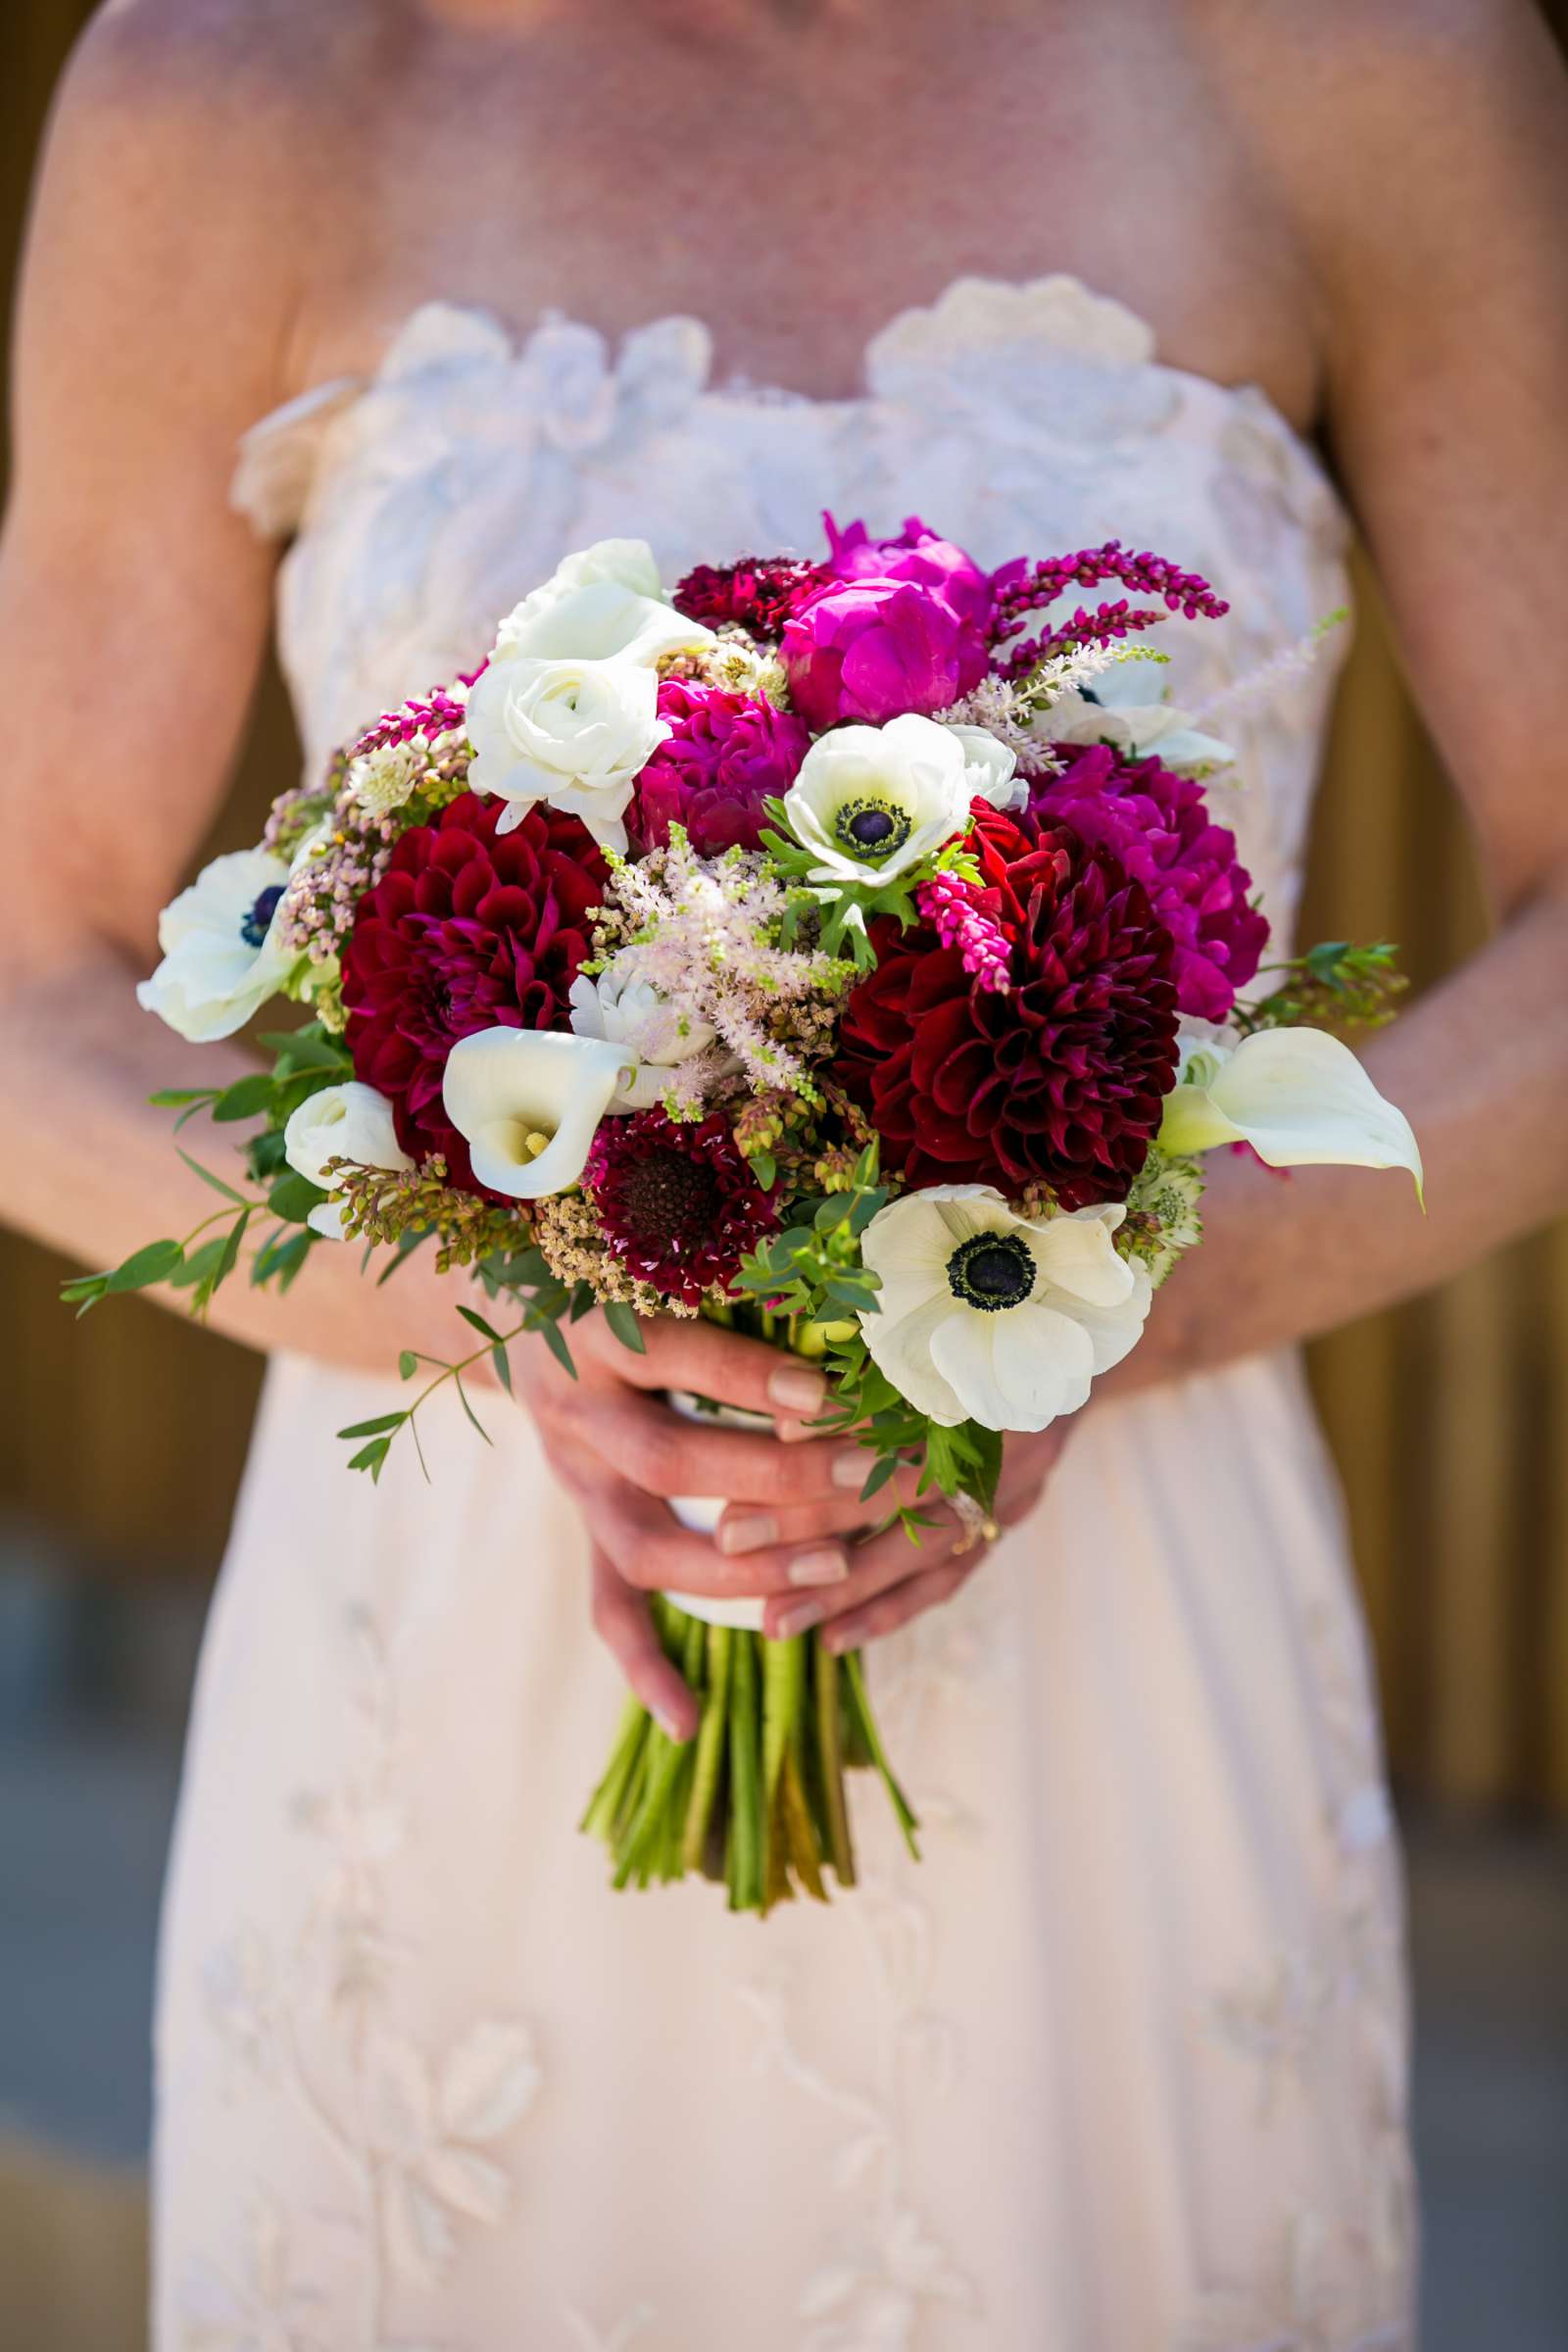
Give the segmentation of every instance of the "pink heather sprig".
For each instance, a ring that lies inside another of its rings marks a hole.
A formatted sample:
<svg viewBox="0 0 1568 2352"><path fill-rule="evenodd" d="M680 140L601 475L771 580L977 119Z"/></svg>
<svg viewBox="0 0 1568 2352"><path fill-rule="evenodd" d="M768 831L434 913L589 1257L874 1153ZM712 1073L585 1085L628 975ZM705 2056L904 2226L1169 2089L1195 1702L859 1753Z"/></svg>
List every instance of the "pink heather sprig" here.
<svg viewBox="0 0 1568 2352"><path fill-rule="evenodd" d="M389 746L407 743L419 735L430 741L452 730L463 730L466 724L466 708L445 689L436 686L425 699L412 698L396 710L385 712L353 743L349 755L355 759Z"/></svg>
<svg viewBox="0 0 1568 2352"><path fill-rule="evenodd" d="M921 914L935 930L943 949L957 949L964 969L980 989L994 993L1009 993L1009 941L982 905L978 891L956 874L941 871L919 886L914 896Z"/></svg>
<svg viewBox="0 0 1568 2352"><path fill-rule="evenodd" d="M1091 612L1081 606L1056 629L1015 646L995 666L1004 678L1022 678L1042 661L1076 646L1107 642L1151 626L1176 612L1188 618L1223 616L1230 609L1200 574L1187 572L1149 550L1130 554L1112 539L1101 547L1040 561L1032 566L1006 565L992 578L995 602L991 630L992 647L1000 649L1018 637L1028 612L1044 610L1074 585L1088 590L1112 579L1137 593L1157 596L1163 609L1132 607L1126 598L1102 603Z"/></svg>

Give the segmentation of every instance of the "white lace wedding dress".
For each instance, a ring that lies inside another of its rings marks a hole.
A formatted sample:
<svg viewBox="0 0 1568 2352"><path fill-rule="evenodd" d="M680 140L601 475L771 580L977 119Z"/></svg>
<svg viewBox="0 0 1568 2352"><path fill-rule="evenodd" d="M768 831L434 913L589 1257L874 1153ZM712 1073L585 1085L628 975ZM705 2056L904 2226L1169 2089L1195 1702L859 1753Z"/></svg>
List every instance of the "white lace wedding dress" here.
<svg viewBox="0 0 1568 2352"><path fill-rule="evenodd" d="M156 2345L168 2352L1390 2352L1412 2343L1398 1881L1363 1642L1335 1490L1292 1357L1251 1361L1098 1412L1075 1437L1039 1515L1005 1541L960 1600L871 1653L879 1709L926 1828L922 1867L896 1849L874 1787L857 1813L867 1883L830 1910L794 1906L759 1929L707 1885L614 1896L600 1848L574 1832L619 1709L616 1673L587 1627L583 1537L520 1412L497 1404L490 1450L458 1421L438 1432L431 1487L397 1459L378 1491L347 1473L335 1431L397 1397L287 1356L273 1364L203 1660L167 1907L158 2032ZM436 304L408 322L372 382L327 385L250 435L235 495L264 531L294 538L281 574L281 640L313 763L378 708L473 663L496 616L570 549L604 535L647 534L670 578L695 560L816 545L822 506L889 530L916 510L991 563L1122 536L1212 576L1234 604L1225 623L1165 631L1183 702L1257 665L1344 599L1342 515L1312 458L1264 399L1163 366L1126 310L1059 277L1019 288L969 281L876 337L861 397L828 404L710 383L704 327L668 318L609 353L598 334L552 318L519 345L486 315ZM1329 680L1321 669L1237 723L1250 785L1223 803L1278 925L1289 926Z"/></svg>

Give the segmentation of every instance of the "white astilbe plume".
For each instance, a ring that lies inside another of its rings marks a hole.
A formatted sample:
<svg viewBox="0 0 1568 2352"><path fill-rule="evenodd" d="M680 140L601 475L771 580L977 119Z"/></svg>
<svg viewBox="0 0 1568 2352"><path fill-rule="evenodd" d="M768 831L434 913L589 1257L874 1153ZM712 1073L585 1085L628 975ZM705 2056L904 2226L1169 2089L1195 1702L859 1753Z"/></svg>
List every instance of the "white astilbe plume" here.
<svg viewBox="0 0 1568 2352"><path fill-rule="evenodd" d="M1020 770L1032 776L1054 772L1060 766L1032 732L1030 722L1033 707L1016 686L1002 677L989 676L967 694L934 714L939 724L981 727L1013 752Z"/></svg>
<svg viewBox="0 0 1568 2352"><path fill-rule="evenodd" d="M1278 695L1304 677L1313 668L1325 638L1349 618L1348 608L1340 608L1323 618L1299 638L1214 694L1192 713L1193 725L1206 727L1218 719L1230 723L1240 716L1255 713Z"/></svg>
<svg viewBox="0 0 1568 2352"><path fill-rule="evenodd" d="M800 1090L807 1081L807 1054L797 1049L819 1039L824 1050L831 1044L834 1004L851 975L850 965L815 951L776 945L787 895L760 856L733 850L712 860L695 856L681 827L671 825L669 847L637 864L616 863L609 895L624 919L625 938L613 951L617 972L652 985L675 1010L715 1031L717 1044L670 1069L665 1106L698 1112L716 1081L740 1068L755 1088Z"/></svg>

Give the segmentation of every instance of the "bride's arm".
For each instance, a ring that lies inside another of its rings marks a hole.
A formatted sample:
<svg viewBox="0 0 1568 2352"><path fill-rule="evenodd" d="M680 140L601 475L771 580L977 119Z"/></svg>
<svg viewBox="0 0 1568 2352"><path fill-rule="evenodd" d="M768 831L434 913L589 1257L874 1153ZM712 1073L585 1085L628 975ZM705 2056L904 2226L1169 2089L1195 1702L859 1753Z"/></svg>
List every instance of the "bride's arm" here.
<svg viewBox="0 0 1568 2352"><path fill-rule="evenodd" d="M237 436L280 397L294 295L285 259L306 232L289 215L290 162L274 122L249 154L244 91L220 115L192 71L139 73L135 48L105 19L68 77L39 188L24 273L16 377L14 492L0 541L0 831L6 885L0 927L0 1217L93 1267L112 1266L154 1236L188 1232L214 1203L173 1153L169 1114L147 1107L155 1088L220 1084L254 1065L240 1045L190 1047L137 1006L132 985L153 961L158 911L185 877L223 790L267 636L272 561L227 505ZM537 1342L517 1373L558 1471L582 1499L596 1541L595 1618L638 1690L678 1729L689 1728L692 1702L651 1634L640 1589L780 1592L843 1562L842 1544L779 1528L772 1544L732 1559L679 1529L659 1498L683 1492L729 1494L751 1509L835 1497L837 1525L853 1524L855 1495L832 1478L839 1447L686 1428L647 1392L665 1382L771 1412L792 1436L821 1401L820 1378L753 1343L703 1325L653 1326L644 1357L630 1357L593 1318L572 1335L582 1378L564 1382ZM468 1347L447 1284L416 1258L385 1290L360 1277L358 1250L318 1249L285 1301L236 1280L217 1294L211 1322L237 1339L385 1374L405 1346L451 1357ZM237 1132L206 1138L209 1164L222 1168ZM850 1447L858 1492L864 1460Z"/></svg>
<svg viewBox="0 0 1568 2352"><path fill-rule="evenodd" d="M1280 100L1258 126L1258 149L1294 181L1302 234L1322 296L1327 416L1334 447L1380 575L1418 701L1471 813L1498 923L1486 949L1363 1050L1376 1084L1408 1114L1425 1155L1428 1216L1421 1217L1405 1181L1347 1170L1297 1169L1286 1183L1227 1154L1210 1155L1204 1242L1161 1293L1142 1345L1104 1387L1109 1394L1317 1333L1418 1292L1559 1212L1568 1199L1568 685L1561 613L1568 530L1568 81L1534 9L1462 0L1442 7L1356 3L1326 12L1263 8L1273 44L1258 66Z"/></svg>

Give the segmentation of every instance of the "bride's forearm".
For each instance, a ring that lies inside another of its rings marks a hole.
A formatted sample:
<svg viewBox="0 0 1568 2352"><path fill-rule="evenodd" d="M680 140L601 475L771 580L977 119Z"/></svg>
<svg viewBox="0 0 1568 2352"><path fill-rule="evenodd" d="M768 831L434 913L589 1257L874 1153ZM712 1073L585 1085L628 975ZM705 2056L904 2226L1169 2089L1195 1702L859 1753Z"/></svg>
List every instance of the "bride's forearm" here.
<svg viewBox="0 0 1568 2352"><path fill-rule="evenodd" d="M0 1218L93 1270L112 1266L154 1238L183 1238L223 1203L175 1154L172 1113L148 1107L147 1097L158 1089L182 1086L220 1087L259 1065L240 1044L189 1046L137 1006L129 962L108 944L86 948L63 965L12 987L0 1007L0 1080L8 1111L0 1173ZM420 1254L384 1290L359 1274L362 1251L346 1245L316 1248L286 1298L252 1287L240 1272L218 1292L207 1318L212 1328L257 1349L280 1347L366 1371L390 1372L403 1346L451 1356L467 1351L463 1326ZM197 1118L177 1138L192 1157L248 1193L239 1150L249 1129ZM163 1288L143 1294L176 1312L187 1311L188 1294ZM291 1025L287 1007L279 1007L279 1026ZM257 1241L270 1228L258 1219Z"/></svg>
<svg viewBox="0 0 1568 2352"><path fill-rule="evenodd" d="M1207 1156L1203 1246L1184 1259L1157 1297L1141 1346L1096 1391L1112 1395L1311 1337L1423 1291L1561 1211L1568 1200L1568 892L1544 889L1480 955L1359 1050L1379 1089L1408 1115L1424 1155L1427 1214L1423 1215L1406 1178L1395 1172L1307 1167L1277 1174L1243 1154L1217 1152Z"/></svg>

